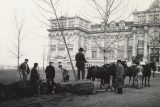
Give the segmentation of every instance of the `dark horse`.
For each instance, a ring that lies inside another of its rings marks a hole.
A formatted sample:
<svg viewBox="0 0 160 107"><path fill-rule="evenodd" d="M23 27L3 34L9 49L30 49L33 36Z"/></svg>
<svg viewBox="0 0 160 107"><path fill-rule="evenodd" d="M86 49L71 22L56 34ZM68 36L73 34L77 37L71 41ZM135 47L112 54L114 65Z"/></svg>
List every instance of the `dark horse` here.
<svg viewBox="0 0 160 107"><path fill-rule="evenodd" d="M101 80L100 85L100 89L102 87L104 78L105 78L105 74L104 76L105 72L106 71L102 68L104 67L93 66L89 67L88 68L88 72L86 80L87 79L91 79L89 80L95 81L96 77L98 80Z"/></svg>
<svg viewBox="0 0 160 107"><path fill-rule="evenodd" d="M116 88L115 87L115 83L116 71L116 64L114 63L110 63L112 64L107 64L103 65L103 67L105 70L105 77L104 84L108 84L108 87L110 87L110 79L112 75L112 87Z"/></svg>
<svg viewBox="0 0 160 107"><path fill-rule="evenodd" d="M146 81L148 81L148 87L150 87L150 80L151 74L151 70L156 71L156 64L153 62L149 62L151 63L147 63L146 65L143 65L143 74L142 83L142 87L144 85L143 82L144 78L145 80L145 86L147 86Z"/></svg>
<svg viewBox="0 0 160 107"><path fill-rule="evenodd" d="M127 76L129 77L129 83L127 84L130 84L132 78L133 78L133 82L132 85L135 86L134 81L135 83L135 78L138 72L138 70L136 66L137 65L133 65L129 67L128 67L125 61L122 61L122 65L124 66L124 71L125 69L124 74L124 81Z"/></svg>
<svg viewBox="0 0 160 107"><path fill-rule="evenodd" d="M106 64L100 67L96 66L92 66L88 68L88 69L87 79L89 79L93 81L96 79L94 78L98 78L98 81L100 79L101 80L100 84L100 88L106 84L108 84L108 87L110 87L110 76L114 77L112 79L112 84L114 87L115 79L116 65L113 63L110 64Z"/></svg>

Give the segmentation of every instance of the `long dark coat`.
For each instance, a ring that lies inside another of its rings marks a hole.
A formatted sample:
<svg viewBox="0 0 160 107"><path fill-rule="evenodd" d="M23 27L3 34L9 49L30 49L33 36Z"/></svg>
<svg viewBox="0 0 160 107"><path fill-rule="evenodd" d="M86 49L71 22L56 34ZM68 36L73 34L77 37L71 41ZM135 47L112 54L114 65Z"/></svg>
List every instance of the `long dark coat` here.
<svg viewBox="0 0 160 107"><path fill-rule="evenodd" d="M38 83L39 75L37 70L34 66L31 71L30 80L31 85L33 93L38 95Z"/></svg>
<svg viewBox="0 0 160 107"><path fill-rule="evenodd" d="M47 66L45 71L46 75L46 78L54 78L55 76L55 68L53 66L49 65L50 66Z"/></svg>
<svg viewBox="0 0 160 107"><path fill-rule="evenodd" d="M31 83L36 82L37 82L38 78L39 80L39 75L37 70L34 66L31 71L30 80Z"/></svg>
<svg viewBox="0 0 160 107"><path fill-rule="evenodd" d="M123 87L123 83L124 73L124 68L122 64L120 64L116 66L116 87L118 88L122 88Z"/></svg>
<svg viewBox="0 0 160 107"><path fill-rule="evenodd" d="M75 57L76 63L77 68L80 69L84 69L85 67L85 63L87 62L83 53L79 52L78 52Z"/></svg>

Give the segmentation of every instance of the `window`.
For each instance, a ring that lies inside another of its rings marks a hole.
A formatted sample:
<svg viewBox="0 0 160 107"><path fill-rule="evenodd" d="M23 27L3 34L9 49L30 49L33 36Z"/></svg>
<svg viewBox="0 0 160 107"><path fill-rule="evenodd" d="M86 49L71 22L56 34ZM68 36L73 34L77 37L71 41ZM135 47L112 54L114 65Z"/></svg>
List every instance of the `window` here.
<svg viewBox="0 0 160 107"><path fill-rule="evenodd" d="M124 50L124 46L118 46L118 48L121 52L122 51Z"/></svg>
<svg viewBox="0 0 160 107"><path fill-rule="evenodd" d="M73 51L73 44L68 44L68 47L69 51Z"/></svg>
<svg viewBox="0 0 160 107"><path fill-rule="evenodd" d="M118 58L124 58L124 51L118 51Z"/></svg>
<svg viewBox="0 0 160 107"><path fill-rule="evenodd" d="M138 46L143 47L144 45L144 40L138 40Z"/></svg>
<svg viewBox="0 0 160 107"><path fill-rule="evenodd" d="M132 46L133 44L133 40L130 39L128 42L128 46Z"/></svg>
<svg viewBox="0 0 160 107"><path fill-rule="evenodd" d="M64 51L65 49L65 45L61 44L60 44L58 48L59 51Z"/></svg>
<svg viewBox="0 0 160 107"><path fill-rule="evenodd" d="M57 28L58 26L58 24L57 23L53 23L52 26L53 28Z"/></svg>
<svg viewBox="0 0 160 107"><path fill-rule="evenodd" d="M116 27L116 23L115 22L111 22L110 25L110 27L113 27L111 28Z"/></svg>
<svg viewBox="0 0 160 107"><path fill-rule="evenodd" d="M138 54L143 54L144 50L143 47L142 49L138 49Z"/></svg>
<svg viewBox="0 0 160 107"><path fill-rule="evenodd" d="M97 58L97 51L92 51L92 57L93 59Z"/></svg>
<svg viewBox="0 0 160 107"><path fill-rule="evenodd" d="M151 34L153 35L153 40L159 40L160 38L160 36L159 32L155 31Z"/></svg>
<svg viewBox="0 0 160 107"><path fill-rule="evenodd" d="M79 26L82 27L83 23L81 22L80 21Z"/></svg>
<svg viewBox="0 0 160 107"><path fill-rule="evenodd" d="M132 50L128 50L127 53L128 59L132 59Z"/></svg>
<svg viewBox="0 0 160 107"><path fill-rule="evenodd" d="M114 58L114 51L112 50L108 52L109 56L109 58L112 58L110 59Z"/></svg>
<svg viewBox="0 0 160 107"><path fill-rule="evenodd" d="M61 21L60 23L60 27L63 28L67 27L66 26L66 22L65 21Z"/></svg>
<svg viewBox="0 0 160 107"><path fill-rule="evenodd" d="M91 49L92 50L97 50L97 47L96 46L92 46Z"/></svg>
<svg viewBox="0 0 160 107"><path fill-rule="evenodd" d="M51 45L51 50L54 51L56 50L56 45Z"/></svg>
<svg viewBox="0 0 160 107"><path fill-rule="evenodd" d="M125 27L125 21L121 21L119 24L120 29L124 29Z"/></svg>
<svg viewBox="0 0 160 107"><path fill-rule="evenodd" d="M69 21L69 27L74 27L74 21Z"/></svg>

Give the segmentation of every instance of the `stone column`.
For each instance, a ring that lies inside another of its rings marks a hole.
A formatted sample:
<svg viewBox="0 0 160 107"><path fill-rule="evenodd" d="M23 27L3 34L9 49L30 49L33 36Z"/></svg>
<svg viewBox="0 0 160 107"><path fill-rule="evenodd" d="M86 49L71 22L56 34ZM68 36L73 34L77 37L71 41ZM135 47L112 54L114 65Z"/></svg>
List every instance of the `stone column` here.
<svg viewBox="0 0 160 107"><path fill-rule="evenodd" d="M128 36L125 37L124 46L124 59L127 59L127 50L128 40Z"/></svg>
<svg viewBox="0 0 160 107"><path fill-rule="evenodd" d="M144 26L144 54L143 61L146 62L148 61L148 51L147 47L148 39L148 26Z"/></svg>
<svg viewBox="0 0 160 107"><path fill-rule="evenodd" d="M132 56L134 56L135 58L136 54L136 36L137 32L136 31L136 27L133 27L133 41L132 52Z"/></svg>
<svg viewBox="0 0 160 107"><path fill-rule="evenodd" d="M55 53L56 56L59 55L59 47L60 43L59 42L61 41L55 41L56 45L56 53L55 51L56 55Z"/></svg>
<svg viewBox="0 0 160 107"><path fill-rule="evenodd" d="M115 56L114 54L115 57L113 58L118 59L118 44L119 43L115 42L115 49L116 47L115 52Z"/></svg>
<svg viewBox="0 0 160 107"><path fill-rule="evenodd" d="M52 52L51 48L52 44L52 36L50 32L49 37L49 59L47 60L51 61L52 57Z"/></svg>

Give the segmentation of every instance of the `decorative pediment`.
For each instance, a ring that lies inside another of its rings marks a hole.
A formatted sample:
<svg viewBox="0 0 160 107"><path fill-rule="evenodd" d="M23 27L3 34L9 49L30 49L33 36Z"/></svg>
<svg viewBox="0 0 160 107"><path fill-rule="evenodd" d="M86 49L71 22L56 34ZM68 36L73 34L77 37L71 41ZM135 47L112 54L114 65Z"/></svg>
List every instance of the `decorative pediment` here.
<svg viewBox="0 0 160 107"><path fill-rule="evenodd" d="M53 58L58 59L64 59L66 58L60 55L58 55Z"/></svg>
<svg viewBox="0 0 160 107"><path fill-rule="evenodd" d="M160 0L155 0L151 5L149 9L153 9L157 8L160 9Z"/></svg>

